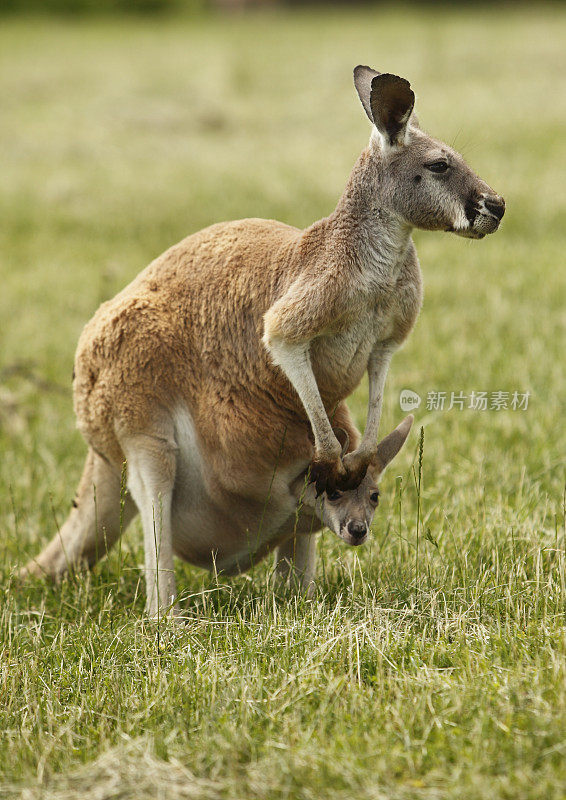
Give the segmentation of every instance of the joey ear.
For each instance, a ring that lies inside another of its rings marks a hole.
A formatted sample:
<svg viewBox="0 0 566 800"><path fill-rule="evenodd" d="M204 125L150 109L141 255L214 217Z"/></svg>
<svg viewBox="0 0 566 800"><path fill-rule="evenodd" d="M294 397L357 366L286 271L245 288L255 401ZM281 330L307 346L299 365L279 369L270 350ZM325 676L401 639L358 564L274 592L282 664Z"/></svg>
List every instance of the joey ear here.
<svg viewBox="0 0 566 800"><path fill-rule="evenodd" d="M373 77L371 81L370 104L373 121L379 131L385 138L390 146L404 144L405 133L415 102L415 96L407 80L395 75L385 73Z"/></svg>
<svg viewBox="0 0 566 800"><path fill-rule="evenodd" d="M332 429L335 435L342 447L342 458L347 453L350 443L350 439L349 435L345 429L339 427Z"/></svg>
<svg viewBox="0 0 566 800"><path fill-rule="evenodd" d="M378 444L376 454L372 461L372 465L381 473L401 449L407 438L414 420L413 414L409 414L401 423Z"/></svg>
<svg viewBox="0 0 566 800"><path fill-rule="evenodd" d="M367 66L359 65L354 68L354 83L359 97L369 119L372 124L374 124L374 119L372 113L370 98L373 78L382 74Z"/></svg>

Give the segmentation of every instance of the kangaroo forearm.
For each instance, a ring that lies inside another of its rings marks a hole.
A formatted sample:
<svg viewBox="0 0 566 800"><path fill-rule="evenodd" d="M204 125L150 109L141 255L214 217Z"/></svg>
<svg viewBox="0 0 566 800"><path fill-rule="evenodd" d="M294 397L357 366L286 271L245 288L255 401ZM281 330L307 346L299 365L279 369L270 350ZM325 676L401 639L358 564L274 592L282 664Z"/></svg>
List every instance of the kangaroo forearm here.
<svg viewBox="0 0 566 800"><path fill-rule="evenodd" d="M371 457L376 452L382 407L384 389L389 366L393 353L393 348L378 348L372 353L368 365L369 391L367 420L363 436L357 451Z"/></svg>
<svg viewBox="0 0 566 800"><path fill-rule="evenodd" d="M269 341L268 348L273 360L283 371L296 391L300 399L310 421L315 441L316 457L332 459L339 458L341 451L341 447L334 433L322 400L318 386L313 372L309 354L309 343L291 343L278 336L274 336Z"/></svg>

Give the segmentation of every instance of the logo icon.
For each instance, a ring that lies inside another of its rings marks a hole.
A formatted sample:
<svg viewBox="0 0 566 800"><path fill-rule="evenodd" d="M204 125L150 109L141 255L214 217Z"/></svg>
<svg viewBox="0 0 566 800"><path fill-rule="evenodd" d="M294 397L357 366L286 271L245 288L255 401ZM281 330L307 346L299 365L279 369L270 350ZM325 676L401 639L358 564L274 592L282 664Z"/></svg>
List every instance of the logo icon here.
<svg viewBox="0 0 566 800"><path fill-rule="evenodd" d="M412 411L418 408L421 403L421 397L415 392L409 389L405 389L401 391L399 400L401 409L404 411Z"/></svg>

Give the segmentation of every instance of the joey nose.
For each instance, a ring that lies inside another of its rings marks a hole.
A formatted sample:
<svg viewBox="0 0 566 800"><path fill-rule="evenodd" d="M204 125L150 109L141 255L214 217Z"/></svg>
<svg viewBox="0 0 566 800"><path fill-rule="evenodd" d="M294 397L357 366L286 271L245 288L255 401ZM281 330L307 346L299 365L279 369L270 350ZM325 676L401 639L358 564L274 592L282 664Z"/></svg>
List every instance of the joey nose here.
<svg viewBox="0 0 566 800"><path fill-rule="evenodd" d="M347 528L350 535L355 538L361 538L366 535L367 531L367 527L364 521L357 520L350 520L348 523Z"/></svg>
<svg viewBox="0 0 566 800"><path fill-rule="evenodd" d="M487 210L492 214L499 220L501 220L505 212L505 202L502 197L497 195L488 196L484 199L484 203Z"/></svg>

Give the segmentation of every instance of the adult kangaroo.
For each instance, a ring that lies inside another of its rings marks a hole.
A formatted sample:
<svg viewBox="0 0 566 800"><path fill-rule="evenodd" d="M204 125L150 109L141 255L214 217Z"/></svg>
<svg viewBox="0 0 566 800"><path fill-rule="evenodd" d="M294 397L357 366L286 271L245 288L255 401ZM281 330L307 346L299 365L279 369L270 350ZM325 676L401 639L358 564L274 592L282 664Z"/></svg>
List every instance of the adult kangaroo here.
<svg viewBox="0 0 566 800"><path fill-rule="evenodd" d="M373 128L369 145L360 155L334 212L303 231L275 221L249 219L217 224L188 237L156 259L121 293L101 306L80 337L75 362L74 395L78 426L90 447L76 503L61 531L25 571L58 576L83 558L92 563L139 510L144 530L148 612L152 615L174 603L173 552L198 565L231 571L244 568L277 546L282 560L298 560L298 569L308 584L313 572L313 532L323 521L350 543L362 542L377 501L377 480L383 468L403 444L412 422L408 419L378 446L377 440L384 385L390 359L413 327L422 302L421 274L410 231L415 227L479 238L498 229L505 202L471 170L457 152L421 131L413 114L414 95L407 80L359 65L354 72L355 86ZM361 442L344 401L368 370L370 406ZM120 475L126 460L128 496L120 526ZM309 463L321 510L315 512L315 487L304 488ZM310 510L305 527L297 521L297 509L304 503ZM345 431L350 444L340 443L337 428ZM358 503L354 516L342 509Z"/></svg>

